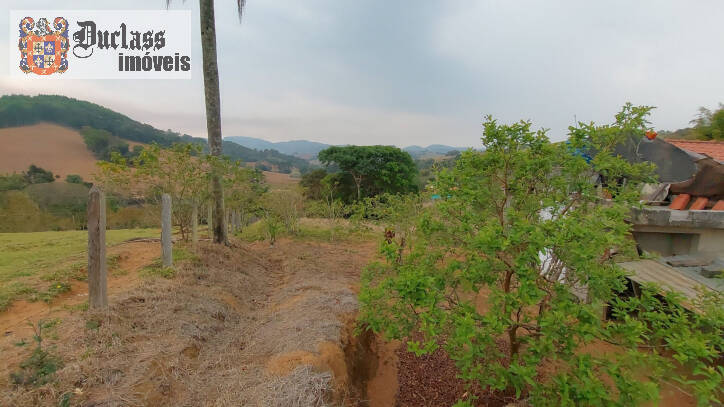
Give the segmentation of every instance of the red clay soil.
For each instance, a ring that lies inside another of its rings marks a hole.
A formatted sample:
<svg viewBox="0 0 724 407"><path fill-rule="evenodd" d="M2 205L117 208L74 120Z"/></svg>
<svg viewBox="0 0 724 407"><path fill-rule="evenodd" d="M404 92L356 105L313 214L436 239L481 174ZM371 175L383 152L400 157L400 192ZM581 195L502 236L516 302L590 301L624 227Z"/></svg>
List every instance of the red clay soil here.
<svg viewBox="0 0 724 407"><path fill-rule="evenodd" d="M413 353L407 351L405 345L399 347L397 351L398 363L398 379L399 385L396 407L425 407L452 406L460 399L469 400L471 393L462 380L457 377L458 371L454 363L443 349L438 348L434 353L418 357ZM472 404L476 406L495 407L506 406L514 400L495 393L485 393L478 389L474 391L477 398Z"/></svg>

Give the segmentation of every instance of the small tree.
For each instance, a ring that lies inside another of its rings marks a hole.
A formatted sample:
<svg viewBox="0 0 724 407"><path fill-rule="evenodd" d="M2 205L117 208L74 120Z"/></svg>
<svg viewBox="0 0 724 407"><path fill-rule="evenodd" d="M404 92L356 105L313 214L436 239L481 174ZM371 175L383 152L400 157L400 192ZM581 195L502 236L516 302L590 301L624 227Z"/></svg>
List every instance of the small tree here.
<svg viewBox="0 0 724 407"><path fill-rule="evenodd" d="M352 219L359 221L369 221L385 225L384 240L382 244L382 251L392 258L396 257L398 262L402 261L403 254L412 246L412 240L417 228L417 223L423 211L423 196L419 194L389 194L388 193L365 199L357 205Z"/></svg>
<svg viewBox="0 0 724 407"><path fill-rule="evenodd" d="M191 225L191 215L194 202L198 203L199 197L208 196L210 160L200 154L202 149L198 144L175 144L166 150L155 144L144 148L138 156L129 161L118 153L111 153L111 161L98 163L101 171L97 178L108 192L126 196L131 195L153 202L158 203L163 192L171 195L173 204L173 224L178 226L183 239L187 240Z"/></svg>
<svg viewBox="0 0 724 407"><path fill-rule="evenodd" d="M225 193L225 205L230 209L240 211L242 225L245 224L250 214L256 212L259 207L259 200L261 196L266 190L266 186L263 181L263 174L258 170L251 168L244 167L240 161L234 162L227 160L222 161L224 168L219 172L225 175L222 177L222 183Z"/></svg>
<svg viewBox="0 0 724 407"><path fill-rule="evenodd" d="M410 350L423 355L443 346L460 370L460 377L478 387L529 400L534 406L571 405L628 406L656 398L658 384L664 375L693 385L702 405L720 397L723 369L714 365L723 351L721 297L702 299L700 315L684 311L673 294L661 299L654 288L644 286L642 296L625 298L626 276L613 260L613 253L634 255L626 218L638 198L638 185L651 179L652 167L646 164L632 165L611 154L612 148L626 138L643 138L650 108L626 105L614 124L605 126L585 125L571 129L568 143L551 143L543 131L532 132L528 121L504 126L489 117L484 126L484 152L464 152L452 170L441 171L433 187L442 198L422 214L411 254L400 258L393 241L387 242L387 262L370 265L363 277L361 320L374 330L398 339L418 331L424 339L407 343ZM584 345L605 342L617 344L620 354L598 356L586 351ZM602 200L590 180L595 173L604 174L612 200ZM614 320L601 319L601 304L611 303ZM685 370L698 376L694 383L674 373ZM487 299L482 307L474 301L479 295ZM586 155L595 155L589 164Z"/></svg>
<svg viewBox="0 0 724 407"><path fill-rule="evenodd" d="M315 169L304 174L301 179L299 184L302 187L305 198L313 200L318 200L323 198L323 186L322 182L328 174L326 170L322 169Z"/></svg>
<svg viewBox="0 0 724 407"><path fill-rule="evenodd" d="M44 169L33 164L31 164L26 172L23 173L26 182L29 184L47 183L54 182L55 178L52 172Z"/></svg>

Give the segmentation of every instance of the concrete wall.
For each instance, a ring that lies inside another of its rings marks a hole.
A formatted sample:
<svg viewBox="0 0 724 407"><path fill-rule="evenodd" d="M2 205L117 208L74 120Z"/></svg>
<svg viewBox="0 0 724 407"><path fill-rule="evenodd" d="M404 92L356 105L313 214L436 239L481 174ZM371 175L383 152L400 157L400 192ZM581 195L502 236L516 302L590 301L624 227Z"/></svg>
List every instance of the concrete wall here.
<svg viewBox="0 0 724 407"><path fill-rule="evenodd" d="M632 221L634 225L634 236L641 248L646 251L659 253L664 256L699 253L724 253L724 211L680 211L657 207L648 207L643 209L633 209L632 214Z"/></svg>

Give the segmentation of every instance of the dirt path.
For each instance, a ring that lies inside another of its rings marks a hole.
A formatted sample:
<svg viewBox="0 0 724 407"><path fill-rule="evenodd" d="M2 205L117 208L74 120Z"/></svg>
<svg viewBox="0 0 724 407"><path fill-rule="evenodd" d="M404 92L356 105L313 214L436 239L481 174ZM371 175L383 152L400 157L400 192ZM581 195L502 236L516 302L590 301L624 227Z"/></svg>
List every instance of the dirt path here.
<svg viewBox="0 0 724 407"><path fill-rule="evenodd" d="M0 314L0 357L3 361L0 372L4 380L11 370L15 368L25 356L26 350L16 344L30 342L33 334L33 327L29 324L36 324L41 320L63 320L71 314L73 307L87 301L88 289L86 282L76 281L71 284L71 290L54 299L50 304L41 301L33 302L22 300L14 302L8 309ZM108 249L108 256L118 256L118 264L109 275L108 282L108 291L110 295L129 290L138 284L140 278L138 274L139 270L160 256L160 247L159 243L137 242L113 246Z"/></svg>
<svg viewBox="0 0 724 407"><path fill-rule="evenodd" d="M137 278L137 273L129 272L111 284L110 307L108 314L68 311L61 307L81 302L83 292L75 290L52 305L52 312L39 314L20 308L25 318L51 315L63 319L44 344L63 358L64 367L56 373L56 382L32 389L10 386L6 370L0 373L0 405L34 406L38 405L57 406L61 396L70 397L73 405L90 406L238 405L261 406L316 405L331 395L338 405L388 406L394 403L396 384L393 365L377 360L375 339L370 335L354 336L354 318L358 306L356 297L360 272L377 251L373 242L331 244L318 242L303 242L284 239L271 248L264 242L250 245L236 242L232 248L201 243L197 257L178 264L175 278ZM6 369L16 369L21 356L26 357L30 349L12 346L17 337L15 332L3 339L14 355ZM144 264L141 245L129 248L130 256L120 261L128 268L137 269ZM379 397L374 400L368 397L367 382L380 368L388 369L383 379L369 385ZM158 251L146 254L150 260L158 256Z"/></svg>
<svg viewBox="0 0 724 407"><path fill-rule="evenodd" d="M40 301L32 302L21 300L15 302L4 312L0 312L0 330L5 338L14 339L18 336L27 335L33 331L27 324L28 321L36 321L43 318L60 317L63 313L67 313L67 308L85 301L88 294L87 282L81 281L73 281L70 290L56 298L50 303ZM109 274L108 283L108 293L112 294L129 289L139 281L138 271L160 256L160 243L148 242L135 242L122 244L108 248L107 256L118 256L118 266Z"/></svg>

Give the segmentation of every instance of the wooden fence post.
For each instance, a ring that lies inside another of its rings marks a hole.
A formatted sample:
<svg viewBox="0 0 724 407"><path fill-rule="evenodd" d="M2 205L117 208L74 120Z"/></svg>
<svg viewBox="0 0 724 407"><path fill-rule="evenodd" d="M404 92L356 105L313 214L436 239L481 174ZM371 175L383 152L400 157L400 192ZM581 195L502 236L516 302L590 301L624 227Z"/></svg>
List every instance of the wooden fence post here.
<svg viewBox="0 0 724 407"><path fill-rule="evenodd" d="M105 194L95 185L90 189L87 210L88 250L88 265L89 309L103 309L108 306L107 293L107 273L105 240L106 218Z"/></svg>
<svg viewBox="0 0 724 407"><path fill-rule="evenodd" d="M209 203L207 209L207 221L209 239L210 237L213 241L213 208L211 203Z"/></svg>
<svg viewBox="0 0 724 407"><path fill-rule="evenodd" d="M196 245L198 241L198 204L195 200L193 203L192 210L192 241L194 245Z"/></svg>
<svg viewBox="0 0 724 407"><path fill-rule="evenodd" d="M161 236L163 267L170 267L173 265L172 256L172 241L171 210L172 212L171 203L171 198L169 194L162 194L162 234Z"/></svg>

